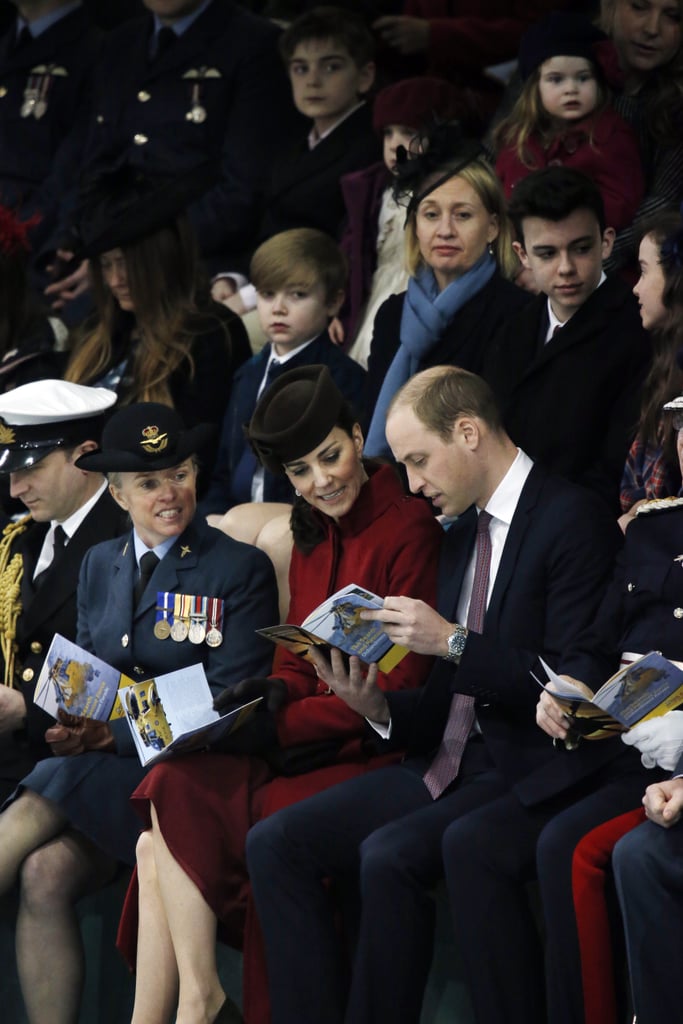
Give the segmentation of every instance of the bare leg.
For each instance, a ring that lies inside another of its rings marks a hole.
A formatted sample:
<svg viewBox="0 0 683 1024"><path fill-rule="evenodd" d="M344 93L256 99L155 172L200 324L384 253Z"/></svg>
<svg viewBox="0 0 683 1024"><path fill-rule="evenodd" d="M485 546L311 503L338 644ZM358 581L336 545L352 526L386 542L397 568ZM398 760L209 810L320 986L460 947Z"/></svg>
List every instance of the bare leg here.
<svg viewBox="0 0 683 1024"><path fill-rule="evenodd" d="M138 875L138 909L139 915L136 972L137 980L133 1013L131 1024L167 1024L177 1004L178 990L178 972L165 909L158 884L152 831L145 831L139 838L136 851Z"/></svg>
<svg viewBox="0 0 683 1024"><path fill-rule="evenodd" d="M84 955L80 928L76 913L76 903L83 896L98 889L113 877L117 863L104 854L82 835L68 830L27 856L21 870L21 897L17 923L16 944L19 975L28 1017L31 1024L74 1024L78 1021L84 974Z"/></svg>
<svg viewBox="0 0 683 1024"><path fill-rule="evenodd" d="M212 1024L227 999L218 976L216 962L216 917L193 882L172 856L160 830L155 809L152 804L151 813L153 825L152 832L159 890L164 905L179 974L179 997L176 1024Z"/></svg>
<svg viewBox="0 0 683 1024"><path fill-rule="evenodd" d="M22 863L28 855L48 841L59 835L66 826L67 820L56 805L27 789L0 815L0 894L6 893L16 880Z"/></svg>
<svg viewBox="0 0 683 1024"><path fill-rule="evenodd" d="M269 556L275 569L279 596L280 621L286 621L290 601L289 580L289 571L293 542L290 524L290 511L271 519L263 525L255 542L257 546Z"/></svg>
<svg viewBox="0 0 683 1024"><path fill-rule="evenodd" d="M285 503L267 502L254 502L235 506L228 510L217 525L219 529L235 539L245 543L256 544L257 538L263 527L272 519L287 514L291 513L291 506Z"/></svg>

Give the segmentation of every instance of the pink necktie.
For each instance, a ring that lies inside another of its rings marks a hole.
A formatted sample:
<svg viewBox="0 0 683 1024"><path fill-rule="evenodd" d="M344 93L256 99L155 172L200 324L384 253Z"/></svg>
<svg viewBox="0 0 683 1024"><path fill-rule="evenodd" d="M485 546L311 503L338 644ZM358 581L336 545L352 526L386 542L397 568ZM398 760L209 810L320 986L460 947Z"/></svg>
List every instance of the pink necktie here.
<svg viewBox="0 0 683 1024"><path fill-rule="evenodd" d="M452 697L448 717L440 746L429 768L423 777L425 784L433 799L437 799L456 778L465 746L474 722L474 697L456 692ZM466 626L468 630L479 633L483 632L490 572L491 554L491 540L489 530L491 514L483 510L479 514L477 526L475 571Z"/></svg>

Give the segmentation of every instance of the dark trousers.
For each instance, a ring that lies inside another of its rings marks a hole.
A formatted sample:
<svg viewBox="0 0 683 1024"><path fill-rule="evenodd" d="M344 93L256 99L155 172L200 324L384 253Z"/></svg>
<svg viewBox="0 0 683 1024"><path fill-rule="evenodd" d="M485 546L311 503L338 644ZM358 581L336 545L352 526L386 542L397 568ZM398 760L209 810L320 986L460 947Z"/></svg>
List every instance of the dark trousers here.
<svg viewBox="0 0 683 1024"><path fill-rule="evenodd" d="M625 751L629 766L619 757L580 785L534 807L524 807L513 794L507 794L451 824L443 838L443 857L452 915L478 1024L509 1024L512 1020L530 1024L582 1024L584 1016L580 953L572 895L572 863L575 846L585 833L602 822L637 805L646 785L644 774ZM526 883L538 879L543 914L544 945L541 942Z"/></svg>
<svg viewBox="0 0 683 1024"><path fill-rule="evenodd" d="M660 1024L681 1020L680 970L683 963L683 825L679 823L669 828L664 828L650 822L645 822L619 840L613 852L613 865L619 899L624 919L629 968L635 1013L639 1024Z"/></svg>
<svg viewBox="0 0 683 1024"><path fill-rule="evenodd" d="M421 778L426 765L415 762L392 766L343 783L269 817L252 828L247 839L247 857L254 898L265 938L273 1024L340 1024L345 1020L353 1024L417 1024L432 954L434 910L430 889L443 875L441 839L452 821L508 791L504 781L490 764L482 741L468 743L459 781L436 802L432 800ZM345 957L334 919L334 910L324 878L360 884L361 910L350 990L344 968Z"/></svg>

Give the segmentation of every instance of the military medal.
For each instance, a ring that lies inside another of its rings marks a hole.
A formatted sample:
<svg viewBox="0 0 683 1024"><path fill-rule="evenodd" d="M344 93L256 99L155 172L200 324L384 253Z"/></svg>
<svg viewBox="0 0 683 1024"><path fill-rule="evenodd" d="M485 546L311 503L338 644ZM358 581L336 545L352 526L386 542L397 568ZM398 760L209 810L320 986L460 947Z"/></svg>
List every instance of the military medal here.
<svg viewBox="0 0 683 1024"><path fill-rule="evenodd" d="M31 76L23 93L23 102L20 111L21 118L26 118L31 115L38 99L38 90L36 87L34 76Z"/></svg>
<svg viewBox="0 0 683 1024"><path fill-rule="evenodd" d="M200 102L200 86L198 82L195 82L192 87L191 98L191 109L187 112L185 116L187 120L197 124L203 123L207 117L207 112Z"/></svg>
<svg viewBox="0 0 683 1024"><path fill-rule="evenodd" d="M157 603L157 613L161 613L161 618L157 618L153 631L156 638L160 640L167 639L171 634L171 625L168 620L169 608L169 598L170 596L168 592L163 592L157 595L157 600L161 599L161 604Z"/></svg>
<svg viewBox="0 0 683 1024"><path fill-rule="evenodd" d="M189 618L185 613L187 606L186 595L176 594L174 600L173 624L171 628L171 638L177 642L181 642L187 639L189 631L188 622Z"/></svg>
<svg viewBox="0 0 683 1024"><path fill-rule="evenodd" d="M23 119L32 116L39 121L48 111L48 95L54 79L58 77L69 77L66 68L53 64L41 64L31 69L31 73L24 91L22 105L20 109L20 114Z"/></svg>
<svg viewBox="0 0 683 1024"><path fill-rule="evenodd" d="M209 628L206 634L205 641L207 645L213 648L220 646L223 641L223 635L220 628L223 618L223 599L212 598L207 601L209 609L208 614Z"/></svg>
<svg viewBox="0 0 683 1024"><path fill-rule="evenodd" d="M191 618L191 623L189 629L189 639L192 644L200 644L205 641L206 633L205 623L206 621L206 615L207 599L197 595L193 600L194 604L194 612Z"/></svg>

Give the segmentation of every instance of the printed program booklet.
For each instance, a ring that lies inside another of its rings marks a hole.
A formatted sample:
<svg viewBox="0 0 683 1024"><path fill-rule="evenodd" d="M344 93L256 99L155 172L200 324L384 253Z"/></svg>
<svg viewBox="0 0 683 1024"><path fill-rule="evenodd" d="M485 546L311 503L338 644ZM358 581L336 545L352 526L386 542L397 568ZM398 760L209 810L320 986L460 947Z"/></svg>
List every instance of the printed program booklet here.
<svg viewBox="0 0 683 1024"><path fill-rule="evenodd" d="M349 656L356 655L365 663L377 662L380 671L388 673L409 653L406 648L393 644L384 631L381 622L362 621L358 615L362 609L378 610L384 606L382 598L356 584L350 584L334 594L315 609L300 626L289 624L276 625L257 630L259 634L297 654L306 657L311 646L322 647L326 653L333 646Z"/></svg>
<svg viewBox="0 0 683 1024"><path fill-rule="evenodd" d="M134 681L61 634L55 634L38 677L34 693L34 702L56 719L60 708L70 715L101 720L123 718L123 711L116 701L117 689Z"/></svg>
<svg viewBox="0 0 683 1024"><path fill-rule="evenodd" d="M262 698L246 703L221 716L213 707L213 698L202 664L197 664L141 682L132 682L118 691L118 696L133 736L140 761L145 765L172 755L206 748L240 727Z"/></svg>
<svg viewBox="0 0 683 1024"><path fill-rule="evenodd" d="M566 709L566 713L577 733L589 739L601 739L625 731L643 720L660 716L683 705L683 667L669 660L656 651L652 651L620 669L589 698L571 683L561 678L539 657L549 681L545 684L535 676L537 682Z"/></svg>

